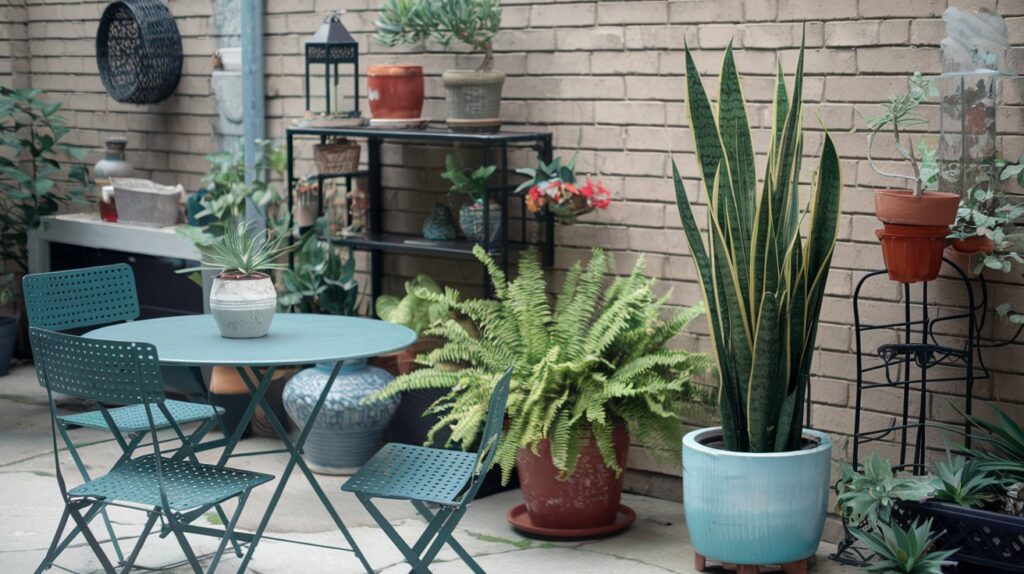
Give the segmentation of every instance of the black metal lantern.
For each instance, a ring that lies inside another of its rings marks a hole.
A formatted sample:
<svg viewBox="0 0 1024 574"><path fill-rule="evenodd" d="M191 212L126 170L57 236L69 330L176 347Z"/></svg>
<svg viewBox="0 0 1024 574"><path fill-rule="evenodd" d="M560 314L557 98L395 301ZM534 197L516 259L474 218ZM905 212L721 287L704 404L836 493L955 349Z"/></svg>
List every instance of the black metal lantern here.
<svg viewBox="0 0 1024 574"><path fill-rule="evenodd" d="M307 112L311 110L311 87L310 72L312 64L323 64L325 68L325 114L331 115L331 105L332 83L336 99L341 99L338 87L340 81L339 64L353 64L352 78L353 84L353 110L342 115L349 117L359 117L359 87L358 44L351 34L342 24L339 11L333 11L323 22L310 41L305 44L305 107Z"/></svg>

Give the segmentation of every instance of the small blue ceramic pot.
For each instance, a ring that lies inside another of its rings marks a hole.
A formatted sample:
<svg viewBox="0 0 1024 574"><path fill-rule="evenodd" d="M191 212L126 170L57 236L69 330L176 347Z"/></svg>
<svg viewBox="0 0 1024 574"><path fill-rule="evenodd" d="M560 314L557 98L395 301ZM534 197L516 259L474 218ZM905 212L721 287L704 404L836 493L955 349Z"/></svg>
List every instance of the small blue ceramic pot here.
<svg viewBox="0 0 1024 574"><path fill-rule="evenodd" d="M826 515L830 489L831 440L825 433L804 429L803 437L818 444L802 450L778 453L745 453L722 450L704 445L721 434L720 426L690 432L683 439L683 488L686 522L694 551L711 561L744 565L763 565L793 562L813 556L818 548Z"/></svg>
<svg viewBox="0 0 1024 574"><path fill-rule="evenodd" d="M346 474L363 465L381 446L383 433L399 405L399 397L363 405L363 399L386 386L394 377L382 369L367 366L365 358L344 363L311 430L304 448L303 457L314 472L325 474ZM289 416L300 429L304 427L331 374L333 364L325 363L300 371L289 380L283 394L284 406Z"/></svg>

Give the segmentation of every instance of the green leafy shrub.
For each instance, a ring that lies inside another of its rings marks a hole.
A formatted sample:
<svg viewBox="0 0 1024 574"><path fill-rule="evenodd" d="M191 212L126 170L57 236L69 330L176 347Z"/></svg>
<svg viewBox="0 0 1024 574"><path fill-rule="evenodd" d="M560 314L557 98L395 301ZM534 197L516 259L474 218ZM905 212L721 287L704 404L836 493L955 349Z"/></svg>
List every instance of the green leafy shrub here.
<svg viewBox="0 0 1024 574"><path fill-rule="evenodd" d="M514 467L518 448L536 449L540 440L550 439L553 462L565 478L573 474L583 435L592 430L606 466L621 473L615 458L612 434L617 425L625 425L633 436L657 452L678 455L682 430L678 412L683 403L700 397L690 379L709 368L709 357L666 348L666 343L704 310L698 305L679 312L666 321L660 319L664 302L653 294L654 280L643 276L644 261L640 259L630 275L604 285L609 263L605 254L597 249L585 268L578 263L571 267L552 307L537 252L527 252L521 259L517 278L509 282L500 268L479 246L473 251L486 267L494 286L495 300L463 300L452 288L439 295L420 290L422 297L443 304L447 318L425 332L445 339L443 346L417 358L426 367L394 380L380 395L385 398L406 391L431 388L451 390L427 411L441 415L431 434L450 426L452 442L467 448L473 445L486 418L488 401L497 374L514 365L508 408L508 425L494 459L507 482Z"/></svg>
<svg viewBox="0 0 1024 574"><path fill-rule="evenodd" d="M343 262L338 250L328 242L320 241L318 233L307 233L300 243L294 259L294 268L284 268L281 279L283 290L279 295L278 302L281 307L303 313L314 313L349 316L356 314L358 298L358 284L355 278L355 260L350 254Z"/></svg>
<svg viewBox="0 0 1024 574"><path fill-rule="evenodd" d="M416 43L428 38L433 38L447 48L454 41L462 42L474 50L484 53L484 59L479 70L490 70L493 64L492 42L500 29L502 11L500 0L387 0L382 5L376 24L378 41L387 46Z"/></svg>
<svg viewBox="0 0 1024 574"><path fill-rule="evenodd" d="M482 166L474 170L466 168L455 153L449 153L446 157L446 170L440 176L451 183L450 192L464 194L474 201L481 201L485 195L487 182L497 169L495 165Z"/></svg>
<svg viewBox="0 0 1024 574"><path fill-rule="evenodd" d="M26 245L28 231L38 228L42 217L55 214L64 202L84 202L85 194L91 187L87 168L81 163L66 164L84 159L86 150L62 142L69 131L64 117L60 115L61 103L45 101L42 90L15 90L0 85L0 257L14 265L19 272L28 273L28 257Z"/></svg>
<svg viewBox="0 0 1024 574"><path fill-rule="evenodd" d="M401 299L391 295L382 295L377 298L376 305L376 312L381 319L390 323L405 325L420 335L430 326L448 316L445 303L436 300L436 296L442 295L442 291L435 281L425 274L418 274L414 279L406 282L405 287L406 295Z"/></svg>

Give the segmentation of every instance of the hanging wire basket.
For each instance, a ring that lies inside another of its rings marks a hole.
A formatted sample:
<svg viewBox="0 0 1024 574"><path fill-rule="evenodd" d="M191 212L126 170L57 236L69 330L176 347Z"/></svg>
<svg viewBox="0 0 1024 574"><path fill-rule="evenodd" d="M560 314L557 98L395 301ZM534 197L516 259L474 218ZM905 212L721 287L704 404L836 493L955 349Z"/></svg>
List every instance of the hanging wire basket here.
<svg viewBox="0 0 1024 574"><path fill-rule="evenodd" d="M141 104L157 103L169 97L177 87L182 70L182 48L180 36L174 19L168 8L159 0L122 0L109 4L101 17L96 39L96 54L100 77L108 94L119 102Z"/></svg>

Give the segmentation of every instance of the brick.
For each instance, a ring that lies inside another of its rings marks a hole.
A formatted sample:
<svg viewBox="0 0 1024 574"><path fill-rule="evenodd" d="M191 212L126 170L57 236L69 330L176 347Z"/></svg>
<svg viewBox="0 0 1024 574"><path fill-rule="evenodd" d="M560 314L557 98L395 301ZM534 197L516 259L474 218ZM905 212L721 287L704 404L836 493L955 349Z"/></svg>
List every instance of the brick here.
<svg viewBox="0 0 1024 574"><path fill-rule="evenodd" d="M880 37L879 33L881 21L851 21L849 22L827 22L824 27L825 43L828 46L846 47L851 46L865 46L878 45Z"/></svg>
<svg viewBox="0 0 1024 574"><path fill-rule="evenodd" d="M894 2L890 0L859 0L859 11L862 18L922 17L940 17L946 8L946 0L916 0L912 2Z"/></svg>
<svg viewBox="0 0 1024 574"><path fill-rule="evenodd" d="M682 1L668 1L669 22L681 24L692 24L718 22L743 22L743 0L686 0Z"/></svg>
<svg viewBox="0 0 1024 574"><path fill-rule="evenodd" d="M712 24L699 27L698 32L698 41L701 49L708 49L725 48L731 44L736 48L742 47L742 34L738 32L734 25L727 24L717 25Z"/></svg>
<svg viewBox="0 0 1024 574"><path fill-rule="evenodd" d="M613 24L617 25L626 24L663 24L668 22L668 14L667 3L663 1L648 1L634 0L623 2L617 2L604 0L598 4L597 18L600 25Z"/></svg>
<svg viewBox="0 0 1024 574"><path fill-rule="evenodd" d="M941 53L938 48L858 48L857 53L857 65L860 73L906 73L910 71L919 71L925 74L934 73L939 73L941 69L940 59Z"/></svg>
<svg viewBox="0 0 1024 574"><path fill-rule="evenodd" d="M936 45L947 36L944 23L941 19L927 19L925 20L913 20L910 24L910 43L917 45Z"/></svg>
<svg viewBox="0 0 1024 574"><path fill-rule="evenodd" d="M535 4L530 7L530 26L535 28L542 27L548 27L561 28L577 26L591 26L595 24L597 11L594 4L580 4L576 3L568 4Z"/></svg>
<svg viewBox="0 0 1024 574"><path fill-rule="evenodd" d="M650 51L629 51L625 52L611 52L602 54L591 61L591 73L602 75L609 74L621 74L650 75L657 74L659 69L659 53Z"/></svg>
<svg viewBox="0 0 1024 574"><path fill-rule="evenodd" d="M565 30L559 30L556 39L558 50L570 51L575 50L620 50L625 47L624 32L622 28L614 28L601 27L592 29L580 30L571 29Z"/></svg>
<svg viewBox="0 0 1024 574"><path fill-rule="evenodd" d="M857 3L853 0L836 0L829 2L823 2L819 0L779 0L778 4L777 21L838 20L853 19L857 17Z"/></svg>

